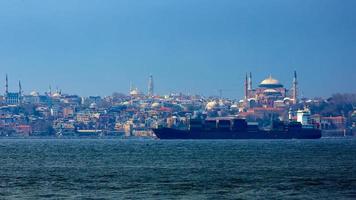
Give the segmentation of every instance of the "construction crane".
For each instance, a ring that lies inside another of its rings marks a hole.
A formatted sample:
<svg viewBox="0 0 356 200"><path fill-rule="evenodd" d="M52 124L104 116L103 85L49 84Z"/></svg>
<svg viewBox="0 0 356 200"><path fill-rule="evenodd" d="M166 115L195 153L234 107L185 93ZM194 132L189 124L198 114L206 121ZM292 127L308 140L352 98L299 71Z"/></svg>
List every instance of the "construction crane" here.
<svg viewBox="0 0 356 200"><path fill-rule="evenodd" d="M217 92L218 90L219 98L222 99L223 95L223 93L230 92L234 92L237 90L233 89L218 89Z"/></svg>

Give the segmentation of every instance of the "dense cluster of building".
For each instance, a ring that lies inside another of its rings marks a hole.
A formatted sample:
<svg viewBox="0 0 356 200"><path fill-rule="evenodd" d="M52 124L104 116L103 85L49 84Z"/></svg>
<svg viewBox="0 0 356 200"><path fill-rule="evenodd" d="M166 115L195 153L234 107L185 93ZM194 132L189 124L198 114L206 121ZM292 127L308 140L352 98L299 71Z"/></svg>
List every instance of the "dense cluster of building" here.
<svg viewBox="0 0 356 200"><path fill-rule="evenodd" d="M20 81L17 93L9 91L8 77L6 75L5 92L0 98L0 136L40 136L61 137L84 136L90 137L94 136L127 137L137 136L144 137L155 137L151 129L162 126L186 129L190 119L200 117L221 117L232 116L240 118L246 118L249 122L257 124L262 127L268 127L272 119L278 119L282 121L299 121L305 126L313 126L340 135L348 133L353 135L352 131L355 126L356 110L350 117L344 116L323 116L310 110L310 106L327 100L319 99L298 99L298 86L297 75L295 71L292 83L292 89L288 90L277 80L270 76L261 82L257 88L252 88L252 75L246 76L245 85L245 94L244 99L238 100L216 97L205 97L197 95L172 94L166 95L155 95L153 76L149 77L147 94L140 92L138 88L131 87L128 95L117 93L104 97L97 96L81 97L77 95L64 94L59 90L54 91L50 90L42 95L35 91L28 94L23 93Z"/></svg>
<svg viewBox="0 0 356 200"><path fill-rule="evenodd" d="M283 121L298 121L304 126L310 126L322 129L325 136L326 135L342 135L351 134L355 128L355 120L356 112L354 107L353 113L349 114L334 116L324 116L310 109L310 108L314 106L328 101L320 98L310 99L303 98L298 100L298 85L297 74L295 70L293 78L291 90L286 88L276 79L271 76L261 81L257 88L252 88L252 73L248 77L246 74L245 85L245 98L239 102L243 105L239 112L239 116L247 119L250 121L257 121L261 124L268 123L268 118L277 118Z"/></svg>

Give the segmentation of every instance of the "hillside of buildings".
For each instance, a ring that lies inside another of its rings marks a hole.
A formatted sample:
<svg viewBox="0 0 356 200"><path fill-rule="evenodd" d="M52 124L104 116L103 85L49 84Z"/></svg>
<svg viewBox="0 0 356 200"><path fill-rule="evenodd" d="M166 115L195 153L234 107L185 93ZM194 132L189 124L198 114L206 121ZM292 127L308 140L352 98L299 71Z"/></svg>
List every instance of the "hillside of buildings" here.
<svg viewBox="0 0 356 200"><path fill-rule="evenodd" d="M70 137L75 136L95 137L99 136L122 137L155 137L150 129L163 126L186 129L190 119L198 117L210 118L215 117L228 117L244 118L250 123L256 123L262 128L271 126L271 119L285 122L298 121L304 126L312 126L323 130L324 136L336 136L355 135L356 119L356 94L335 94L328 98L299 98L296 72L291 82L292 89L288 89L276 79L270 76L261 82L256 89L252 87L252 75L246 78L244 90L246 95L240 100L217 97L207 97L196 95L175 94L161 95L154 93L153 76L149 78L149 89L146 95L138 89L132 87L128 94L117 93L104 97L97 96L81 97L77 95L66 94L59 90L55 91L49 91L43 94L34 91L28 94L23 93L20 83L18 92L9 92L7 83L5 95L0 96L0 137L26 137L30 136L43 137Z"/></svg>

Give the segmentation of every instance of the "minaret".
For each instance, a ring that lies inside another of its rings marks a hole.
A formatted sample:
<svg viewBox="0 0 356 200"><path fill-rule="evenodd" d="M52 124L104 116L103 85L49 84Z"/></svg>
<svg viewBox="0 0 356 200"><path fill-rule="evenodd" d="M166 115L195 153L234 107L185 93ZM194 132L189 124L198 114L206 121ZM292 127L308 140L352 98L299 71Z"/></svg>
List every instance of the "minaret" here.
<svg viewBox="0 0 356 200"><path fill-rule="evenodd" d="M250 71L248 82L248 90L251 91L252 89L252 74Z"/></svg>
<svg viewBox="0 0 356 200"><path fill-rule="evenodd" d="M151 75L149 76L148 89L148 96L150 97L154 96L154 85L153 76Z"/></svg>
<svg viewBox="0 0 356 200"><path fill-rule="evenodd" d="M22 88L21 81L19 81L19 96L22 96Z"/></svg>
<svg viewBox="0 0 356 200"><path fill-rule="evenodd" d="M8 95L8 91L9 93L8 88L8 76L6 73L6 77L5 90L5 97L9 96Z"/></svg>
<svg viewBox="0 0 356 200"><path fill-rule="evenodd" d="M298 99L297 94L298 96L298 90L297 86L298 86L297 76L297 72L295 71L294 71L293 86L293 92L292 96L293 100L293 104L297 104L298 103Z"/></svg>
<svg viewBox="0 0 356 200"><path fill-rule="evenodd" d="M248 95L248 84L249 86L248 81L248 76L246 72L245 82L244 87L245 85L244 92L244 97L245 103L247 103Z"/></svg>
<svg viewBox="0 0 356 200"><path fill-rule="evenodd" d="M19 88L18 99L18 103L21 104L22 102L22 92L23 94L22 89L21 81L19 81Z"/></svg>

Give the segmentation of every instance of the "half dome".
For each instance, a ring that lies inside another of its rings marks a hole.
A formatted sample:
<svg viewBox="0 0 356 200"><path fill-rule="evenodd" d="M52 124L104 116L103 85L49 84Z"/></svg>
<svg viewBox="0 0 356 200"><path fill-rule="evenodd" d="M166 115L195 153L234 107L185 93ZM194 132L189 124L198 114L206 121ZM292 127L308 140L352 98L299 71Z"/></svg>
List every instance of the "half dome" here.
<svg viewBox="0 0 356 200"><path fill-rule="evenodd" d="M268 89L264 90L264 93L280 93L280 92L274 89Z"/></svg>

